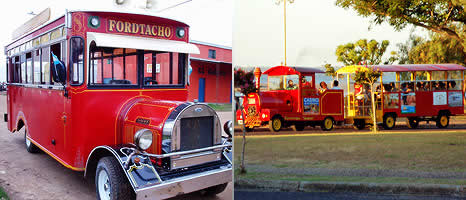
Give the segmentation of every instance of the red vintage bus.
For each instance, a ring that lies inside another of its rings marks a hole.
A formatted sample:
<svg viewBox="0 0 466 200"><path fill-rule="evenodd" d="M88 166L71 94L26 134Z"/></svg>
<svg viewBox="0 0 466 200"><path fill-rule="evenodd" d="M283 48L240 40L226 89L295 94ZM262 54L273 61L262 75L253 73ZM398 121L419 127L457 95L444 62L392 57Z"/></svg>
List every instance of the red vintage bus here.
<svg viewBox="0 0 466 200"><path fill-rule="evenodd" d="M316 73L324 73L321 70L312 68L304 67L275 66L261 73L260 68L256 68L255 73L255 78L257 93L251 93L245 96L243 102L243 113L238 109L236 113L236 120L245 126L247 131L251 131L255 127L263 126L268 124L271 131L276 132L280 131L283 127L287 127L291 126L295 131L302 131L307 126L320 126L323 130L328 131L332 130L335 123L342 123L344 119L343 89L328 89L322 92L317 91L315 77Z"/></svg>
<svg viewBox="0 0 466 200"><path fill-rule="evenodd" d="M407 124L409 128L417 128L421 121L431 121L435 122L438 128L445 128L449 125L450 117L458 115L464 115L464 72L466 68L457 64L412 64L408 65L399 65L347 66L337 70L337 74L346 75L347 84L346 109L346 123L352 124L359 129L363 129L368 124L373 124L370 111L371 103L369 92L364 89L359 89L358 93L351 82L350 76L357 71L366 70L370 68L381 71L382 75L380 79L375 85L376 91L374 91L376 104L376 121L385 129L391 129L395 126L397 119L403 118L407 119Z"/></svg>
<svg viewBox="0 0 466 200"><path fill-rule="evenodd" d="M189 28L187 24L170 19L134 13L86 11L70 11L56 19L49 20L48 9L20 28L16 38L6 46L8 90L7 95L7 112L4 119L8 121L8 128L12 133L25 128L25 144L28 151L34 153L40 150L48 154L66 167L78 171L83 171L86 177L95 179L97 199L161 199L203 189L209 194L220 193L232 179L231 143L226 138L222 138L222 130L219 117L213 109L204 104L187 102L187 78L190 53L199 53L199 49L188 41Z"/></svg>

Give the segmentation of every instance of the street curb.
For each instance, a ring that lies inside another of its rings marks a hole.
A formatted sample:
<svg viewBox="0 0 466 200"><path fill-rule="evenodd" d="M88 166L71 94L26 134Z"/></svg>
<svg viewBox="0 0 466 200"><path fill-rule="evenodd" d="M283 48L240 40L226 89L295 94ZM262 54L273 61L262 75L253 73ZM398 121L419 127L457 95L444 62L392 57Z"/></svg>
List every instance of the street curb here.
<svg viewBox="0 0 466 200"><path fill-rule="evenodd" d="M431 184L391 184L379 183L333 182L320 182L298 181L272 180L246 179L236 179L234 184L235 189L264 189L291 192L345 192L368 193L399 194L411 194L434 195L451 195L455 196L466 197L466 186L462 185Z"/></svg>

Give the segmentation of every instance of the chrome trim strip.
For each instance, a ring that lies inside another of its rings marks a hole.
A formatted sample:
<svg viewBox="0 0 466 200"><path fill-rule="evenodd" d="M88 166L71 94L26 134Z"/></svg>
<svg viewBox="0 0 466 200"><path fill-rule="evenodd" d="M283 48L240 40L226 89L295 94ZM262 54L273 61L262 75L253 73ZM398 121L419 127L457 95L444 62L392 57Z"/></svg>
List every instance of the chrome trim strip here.
<svg viewBox="0 0 466 200"><path fill-rule="evenodd" d="M144 151L143 155L144 155L157 158L163 158L175 156L179 156L183 155L196 153L206 151L223 148L232 146L232 144L227 144L225 145L217 145L215 146L198 149L190 150L188 151L176 152L165 154L153 154L145 153Z"/></svg>
<svg viewBox="0 0 466 200"><path fill-rule="evenodd" d="M136 199L140 200L143 199L164 199L176 196L182 194L188 193L200 190L217 185L230 182L232 181L232 170L231 166L222 169L222 168L202 173L190 175L183 177L172 179L164 182L160 184L136 190Z"/></svg>

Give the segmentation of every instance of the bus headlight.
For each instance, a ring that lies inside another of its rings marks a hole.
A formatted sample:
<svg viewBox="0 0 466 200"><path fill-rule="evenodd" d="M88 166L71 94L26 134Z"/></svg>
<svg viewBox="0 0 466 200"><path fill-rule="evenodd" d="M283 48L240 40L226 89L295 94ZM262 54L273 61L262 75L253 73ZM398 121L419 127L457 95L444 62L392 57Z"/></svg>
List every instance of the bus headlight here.
<svg viewBox="0 0 466 200"><path fill-rule="evenodd" d="M151 146L153 138L152 133L153 132L147 129L142 129L137 131L134 137L134 142L137 147L144 151L145 150L149 148Z"/></svg>
<svg viewBox="0 0 466 200"><path fill-rule="evenodd" d="M176 32L177 37L179 38L183 38L185 36L185 32L184 28L178 28Z"/></svg>

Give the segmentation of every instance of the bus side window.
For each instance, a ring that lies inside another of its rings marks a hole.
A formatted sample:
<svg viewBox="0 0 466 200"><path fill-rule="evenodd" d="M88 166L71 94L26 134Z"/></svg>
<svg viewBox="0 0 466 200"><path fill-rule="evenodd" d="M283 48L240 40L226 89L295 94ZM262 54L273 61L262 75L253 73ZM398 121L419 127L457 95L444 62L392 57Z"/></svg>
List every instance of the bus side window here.
<svg viewBox="0 0 466 200"><path fill-rule="evenodd" d="M20 72L21 70L21 81L19 82L23 83L27 83L26 74L26 56L27 55L23 54L22 53L20 61L21 63L21 67Z"/></svg>
<svg viewBox="0 0 466 200"><path fill-rule="evenodd" d="M69 58L70 64L69 62L70 79L71 85L80 85L83 83L84 71L84 42L82 38L80 37L72 37L70 40L70 60Z"/></svg>
<svg viewBox="0 0 466 200"><path fill-rule="evenodd" d="M42 58L41 62L42 70L42 76L41 81L42 79L42 84L44 84L48 85L50 82L50 48L48 47L43 47L41 53L42 51Z"/></svg>
<svg viewBox="0 0 466 200"><path fill-rule="evenodd" d="M61 51L61 43L57 43L50 46L50 51L55 55L56 55L59 60L62 60ZM54 67L53 62L52 54L50 52L50 67ZM51 81L51 85L62 85L59 83L54 82L53 78L51 78L50 81ZM52 70L50 70L50 73L52 73Z"/></svg>

